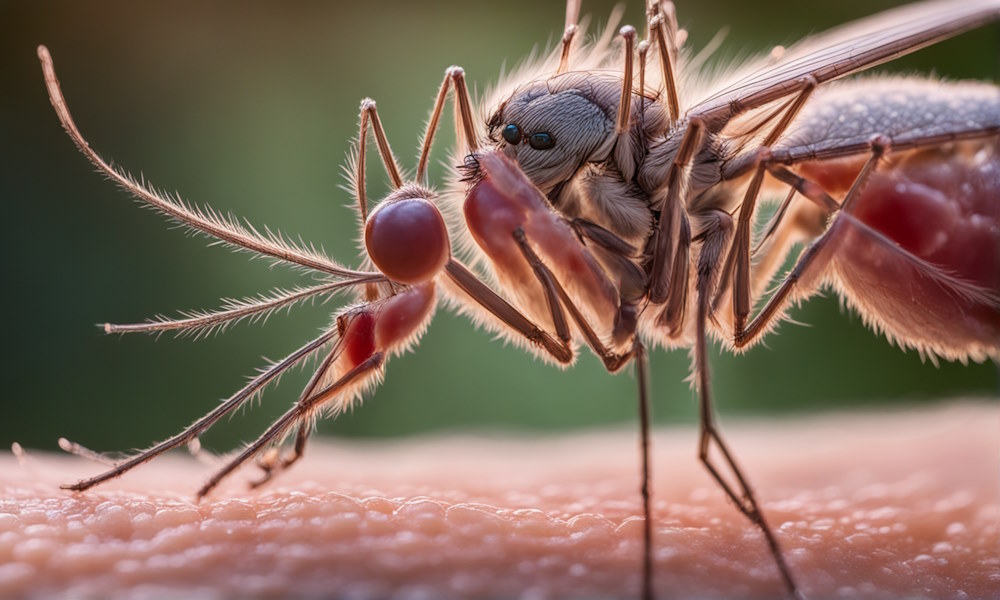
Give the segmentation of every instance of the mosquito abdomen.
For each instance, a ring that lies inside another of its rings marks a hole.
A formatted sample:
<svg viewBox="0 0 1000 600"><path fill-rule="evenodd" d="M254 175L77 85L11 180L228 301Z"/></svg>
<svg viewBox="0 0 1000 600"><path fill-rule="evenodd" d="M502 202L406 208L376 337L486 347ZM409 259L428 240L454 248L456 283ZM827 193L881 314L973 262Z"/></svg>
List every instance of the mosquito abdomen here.
<svg viewBox="0 0 1000 600"><path fill-rule="evenodd" d="M900 345L952 359L981 361L989 357L1000 357L1000 165L1000 153L994 144L977 147L971 145L964 151L929 151L912 155L899 164L876 172L855 204L831 225L832 238L827 246L838 285L850 303L856 306L867 321Z"/></svg>

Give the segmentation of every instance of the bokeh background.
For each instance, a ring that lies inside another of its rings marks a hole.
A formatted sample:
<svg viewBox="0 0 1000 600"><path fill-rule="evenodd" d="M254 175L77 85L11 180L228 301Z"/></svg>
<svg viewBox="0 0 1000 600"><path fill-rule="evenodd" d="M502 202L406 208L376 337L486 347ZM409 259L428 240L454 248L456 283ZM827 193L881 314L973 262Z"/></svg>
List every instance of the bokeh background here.
<svg viewBox="0 0 1000 600"><path fill-rule="evenodd" d="M409 168L415 161L417 141L445 67L460 63L480 89L530 51L559 39L564 7L558 0L407 2L384 0L376 2L0 2L0 197L3 203L3 383L0 442L53 450L60 435L104 451L145 446L180 429L238 388L263 360L283 357L327 324L332 306L305 306L260 325L242 325L207 340L105 336L95 323L139 321L153 314L216 306L221 296L243 296L301 280L296 274L190 239L96 175L63 134L49 106L34 50L40 42L49 45L76 121L102 155L182 196L313 241L346 262L356 255L354 223L340 169L357 126L358 102L367 95L376 99L395 150ZM319 427L337 436L390 436L459 429L565 430L636 422L634 382L629 374L610 376L588 354L566 373L547 367L477 331L464 319L441 311L416 352L390 363L386 384L356 411ZM996 394L998 379L995 365L928 364L866 330L856 315L840 309L836 297L816 298L793 315L809 327L786 324L762 346L742 357L716 356L713 369L718 406L725 422L745 417L783 418L797 413ZM894 4L876 0L818 3L679 0L680 19L699 48L723 26L733 24L722 55L731 57L772 47ZM1000 31L991 26L886 66L889 70L938 74L952 78L997 79ZM694 422L696 402L685 380L689 364L686 352L656 352L652 359L656 423ZM206 446L223 451L255 436L296 397L306 375L295 372L267 393L261 406L218 426L205 439ZM603 22L612 9L610 2L584 1L584 10ZM631 1L626 20L642 23L641 2ZM374 169L373 196L385 189Z"/></svg>

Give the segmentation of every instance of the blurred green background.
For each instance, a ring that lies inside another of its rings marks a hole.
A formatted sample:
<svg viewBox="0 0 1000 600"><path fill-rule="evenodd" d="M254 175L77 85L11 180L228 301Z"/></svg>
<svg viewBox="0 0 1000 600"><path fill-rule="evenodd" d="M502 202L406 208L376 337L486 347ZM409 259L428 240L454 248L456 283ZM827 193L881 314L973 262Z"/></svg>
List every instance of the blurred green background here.
<svg viewBox="0 0 1000 600"><path fill-rule="evenodd" d="M394 148L409 168L414 164L418 137L445 68L460 63L479 90L535 47L558 39L564 19L560 1L412 2L384 1L355 3L143 2L0 2L0 154L2 197L7 216L3 234L4 364L0 443L52 449L60 435L104 451L142 447L180 429L240 386L265 357L280 358L315 334L334 306L305 307L273 317L266 327L244 325L203 341L106 336L94 323L140 321L153 314L214 307L221 296L243 296L301 280L298 276L186 237L95 174L58 126L46 97L34 48L48 44L77 123L102 155L182 196L313 241L346 262L356 255L354 223L340 170L356 127L359 99L375 97ZM341 436L390 436L439 430L507 428L554 430L635 423L634 383L629 373L610 377L589 354L567 373L545 366L477 331L465 320L441 310L416 352L390 363L386 383L354 413L321 425L322 431ZM915 352L902 353L865 329L856 315L840 310L836 297L816 298L793 315L809 327L788 324L747 356L714 360L714 382L723 421L750 415L782 417L807 411L995 394L998 385L995 365L924 364ZM723 56L767 49L893 4L874 0L821 3L680 0L678 13L699 48L724 25L733 24ZM889 65L888 69L997 80L998 30L992 26ZM696 404L687 384L688 354L656 352L651 358L657 423L694 422ZM266 394L262 405L215 428L205 444L223 451L255 436L296 397L306 375L295 372ZM584 12L606 21L612 3L584 1ZM641 24L641 2L631 1L626 21ZM374 170L373 196L385 189Z"/></svg>

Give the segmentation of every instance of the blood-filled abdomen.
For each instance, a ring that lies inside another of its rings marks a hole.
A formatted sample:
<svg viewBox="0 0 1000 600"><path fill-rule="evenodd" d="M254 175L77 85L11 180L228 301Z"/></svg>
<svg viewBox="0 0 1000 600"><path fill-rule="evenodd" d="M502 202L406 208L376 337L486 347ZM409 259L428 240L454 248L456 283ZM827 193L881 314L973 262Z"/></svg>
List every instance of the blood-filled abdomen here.
<svg viewBox="0 0 1000 600"><path fill-rule="evenodd" d="M1000 358L1000 148L993 145L939 149L884 159L854 203L834 219L820 264L829 265L826 275L867 321L902 346L915 347L922 352L958 360ZM806 167L804 172L829 178L833 173Z"/></svg>

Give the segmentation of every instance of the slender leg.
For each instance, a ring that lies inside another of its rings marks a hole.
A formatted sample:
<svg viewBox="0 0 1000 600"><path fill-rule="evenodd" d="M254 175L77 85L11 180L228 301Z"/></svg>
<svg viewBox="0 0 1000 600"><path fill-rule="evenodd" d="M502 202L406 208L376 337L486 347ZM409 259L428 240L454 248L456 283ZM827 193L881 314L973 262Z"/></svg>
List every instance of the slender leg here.
<svg viewBox="0 0 1000 600"><path fill-rule="evenodd" d="M467 85L464 74L464 70L459 67L452 67L450 70L456 94L456 123L461 123L461 132L455 132L459 145L457 151L461 153L471 153L479 150L477 129ZM460 145L464 133L464 148Z"/></svg>
<svg viewBox="0 0 1000 600"><path fill-rule="evenodd" d="M256 488L267 482L277 473L288 468L303 456L306 443L312 429L307 422L301 422L298 428L294 445L292 451L286 455L281 454L280 448L276 448L274 453L263 455L257 464L263 471L261 478L250 483L250 488ZM299 403L304 402L314 394L318 385L327 371L339 355L339 351L330 352L313 374L303 391L298 400Z"/></svg>
<svg viewBox="0 0 1000 600"><path fill-rule="evenodd" d="M553 338L551 334L543 330L526 317L516 308L491 289L466 267L456 260L452 259L445 268L450 279L475 302L503 323L524 337L530 342L543 349L557 361L564 364L572 363L574 357L572 349L568 343Z"/></svg>
<svg viewBox="0 0 1000 600"><path fill-rule="evenodd" d="M785 167L778 165L767 165L768 172L778 180L789 185L791 189L799 193L829 214L833 213L840 209L840 204L828 194L817 184L798 175Z"/></svg>
<svg viewBox="0 0 1000 600"><path fill-rule="evenodd" d="M675 245L680 238L681 222L684 200L681 196L681 191L686 188L686 181L691 163L701 147L704 127L700 120L691 119L680 143L678 151L669 170L663 196L659 198L661 215L655 235L653 259L649 289L649 301L654 304L663 304L668 298L672 267L674 263Z"/></svg>
<svg viewBox="0 0 1000 600"><path fill-rule="evenodd" d="M645 83L645 76L647 61L647 56L650 44L648 40L642 40L637 46L637 50L639 66L639 73L638 77L639 81L638 89L641 97L645 97L646 88ZM639 116L639 128L644 130L644 111L640 111Z"/></svg>
<svg viewBox="0 0 1000 600"><path fill-rule="evenodd" d="M567 0L566 11L566 16L564 32L561 43L561 53L560 62L556 74L558 75L567 72L569 68L569 61L572 43L574 37L577 32L580 9L580 0Z"/></svg>
<svg viewBox="0 0 1000 600"><path fill-rule="evenodd" d="M99 475L74 484L61 486L65 490L82 491L100 483L119 476L128 471L167 451L178 447L195 439L221 418L235 410L255 395L265 386L276 379L283 373L334 339L337 334L336 330L331 330L300 348L259 375L238 392L178 434L116 465L111 469Z"/></svg>
<svg viewBox="0 0 1000 600"><path fill-rule="evenodd" d="M717 221L705 235L698 267L696 332L694 366L699 396L701 434L699 442L699 459L713 478L742 514L758 527L765 536L768 546L790 595L796 598L801 597L773 532L762 513L752 489L715 426L710 385L710 377L707 353L707 336L706 325L708 321L711 295L718 273L719 260L732 232L732 220L727 213L716 212ZM736 487L732 486L713 462L710 451L713 444L717 448L730 472L736 479Z"/></svg>
<svg viewBox="0 0 1000 600"><path fill-rule="evenodd" d="M632 259L642 258L640 252L630 244L612 232L597 224L582 218L575 218L568 223L573 227L581 241L588 242L605 251L602 257L614 262L612 270L620 279L621 299L623 303L637 302L645 297L647 286L647 277L642 268L635 264Z"/></svg>
<svg viewBox="0 0 1000 600"><path fill-rule="evenodd" d="M526 260L533 269L539 281L546 292L548 298L556 296L559 300L554 310L560 313L558 317L553 316L556 323L563 322L562 310L558 308L560 303L568 310L574 321L580 329L589 346L602 361L609 372L617 372L631 357L631 353L621 354L614 353L604 345L592 327L551 271L530 247L524 231L519 228L512 233Z"/></svg>
<svg viewBox="0 0 1000 600"><path fill-rule="evenodd" d="M675 249L666 306L657 319L657 323L668 330L668 336L672 337L680 334L683 330L683 324L688 302L690 259L691 231L689 221L682 208L676 216L679 222L677 245Z"/></svg>
<svg viewBox="0 0 1000 600"><path fill-rule="evenodd" d="M554 295L569 312L595 354L600 357L610 372L618 371L631 357L636 359L636 375L638 386L639 412L640 420L641 490L644 516L643 570L642 599L649 600L653 599L652 582L653 578L652 561L652 532L653 526L651 506L649 444L650 417L648 369L648 360L644 346L637 336L633 336L633 348L628 354L620 355L612 352L604 346L596 334L555 276L532 249L523 230L519 228L514 232L515 240L546 292L550 308L553 312L553 322L565 324L565 318L558 303L552 304Z"/></svg>
<svg viewBox="0 0 1000 600"><path fill-rule="evenodd" d="M676 38L676 22L669 18L669 14L664 11L661 3L655 11L650 11L648 24L651 35L654 39L658 50L666 98L671 122L676 123L680 116L679 96L677 90L675 61L676 49L674 45ZM672 3L670 11L672 13Z"/></svg>
<svg viewBox="0 0 1000 600"><path fill-rule="evenodd" d="M308 422L300 422L297 429L295 441L291 452L283 455L277 447L274 453L265 454L258 459L258 466L262 469L263 473L260 478L249 483L251 490L262 486L271 480L276 474L287 469L304 456L305 447L312 430Z"/></svg>
<svg viewBox="0 0 1000 600"><path fill-rule="evenodd" d="M431 116L424 134L416 176L416 181L426 185L426 173L431 146L446 102L449 90L453 85L456 91L456 125L461 130L456 132L459 137L465 137L467 143L472 150L476 150L476 139L475 130L468 93L464 77L464 70L460 67L452 65L446 72L437 96Z"/></svg>
<svg viewBox="0 0 1000 600"><path fill-rule="evenodd" d="M618 114L616 122L616 133L620 136L629 130L630 121L631 101L633 78L634 48L636 33L634 27L626 25L621 28L620 33L624 40L625 62Z"/></svg>
<svg viewBox="0 0 1000 600"><path fill-rule="evenodd" d="M432 144L448 94L451 84L452 76L450 70L446 73L441 85L429 120L423 138L416 176L416 181L422 184L426 184L426 172L430 151Z"/></svg>
<svg viewBox="0 0 1000 600"><path fill-rule="evenodd" d="M514 231L514 236L517 241L523 254L532 268L546 295L546 301L553 321L553 325L558 339L564 343L568 343L571 338L568 324L560 300L560 295L558 289L559 285L554 275L542 262L527 244L526 238L522 228Z"/></svg>
<svg viewBox="0 0 1000 600"><path fill-rule="evenodd" d="M742 328L751 309L750 286L750 239L752 220L755 213L755 208L769 157L769 149L787 129L818 85L816 79L810 76L801 81L801 90L778 122L765 139L759 152L760 161L748 188L739 212L739 219L735 235L722 272L723 278L727 280L731 275L734 279L733 290L734 319L738 328ZM713 310L721 302L722 292L729 288L724 280L713 302Z"/></svg>
<svg viewBox="0 0 1000 600"><path fill-rule="evenodd" d="M297 403L279 418L258 438L208 480L196 494L199 499L205 496L227 476L248 460L257 455L264 447L285 435L291 427L311 418L312 413L324 402L339 394L349 385L382 366L385 356L382 352L377 352L357 365L336 381L305 400Z"/></svg>
<svg viewBox="0 0 1000 600"><path fill-rule="evenodd" d="M248 319L252 321L263 319L281 309L290 307L294 304L317 296L330 294L348 287L384 282L386 278L380 274L348 280L330 282L308 287L297 287L290 290L275 290L266 295L259 295L256 299L234 300L226 300L222 309L211 311L199 311L197 315L176 319L156 318L144 323L130 324L119 324L107 323L103 326L105 333L152 333L158 335L168 331L176 331L178 336L187 335L198 337L217 332L241 320Z"/></svg>
<svg viewBox="0 0 1000 600"><path fill-rule="evenodd" d="M767 224L761 237L750 251L751 259L755 258L763 247L773 238L782 223L796 193L795 189L791 188L784 199Z"/></svg>
<svg viewBox="0 0 1000 600"><path fill-rule="evenodd" d="M363 227L368 215L366 188L366 152L368 123L371 123L377 146L384 166L395 190L403 185L403 181L398 164L390 147L380 119L378 115L375 101L367 97L361 104L360 127L357 150L355 186L361 217L361 226Z"/></svg>
<svg viewBox="0 0 1000 600"><path fill-rule="evenodd" d="M745 315L749 313L750 297L749 291L738 286L749 283L749 262L750 226L757 197L760 192L766 171L764 164L767 154L767 148L758 151L762 158L750 181L739 209L740 217L729 253L720 272L722 279L716 290L711 306L713 314L719 308L726 292L732 291L734 313L738 327L742 327L741 316L745 321ZM730 289L730 278L736 279Z"/></svg>
<svg viewBox="0 0 1000 600"><path fill-rule="evenodd" d="M650 457L650 442L651 412L648 356L645 348L638 336L634 340L633 354L636 365L636 376L638 387L638 409L640 421L641 490L644 518L644 523L642 595L642 600L652 600L654 596L653 545L653 521L651 501L652 494L650 476L652 469Z"/></svg>
<svg viewBox="0 0 1000 600"><path fill-rule="evenodd" d="M752 343L763 333L767 331L774 318L778 315L801 277L820 253L830 237L829 228L826 233L812 243L801 255L793 268L761 310L746 327L741 324L734 330L734 344L738 349ZM845 210L854 203L887 149L883 142L873 143L871 155L857 176L842 205Z"/></svg>

